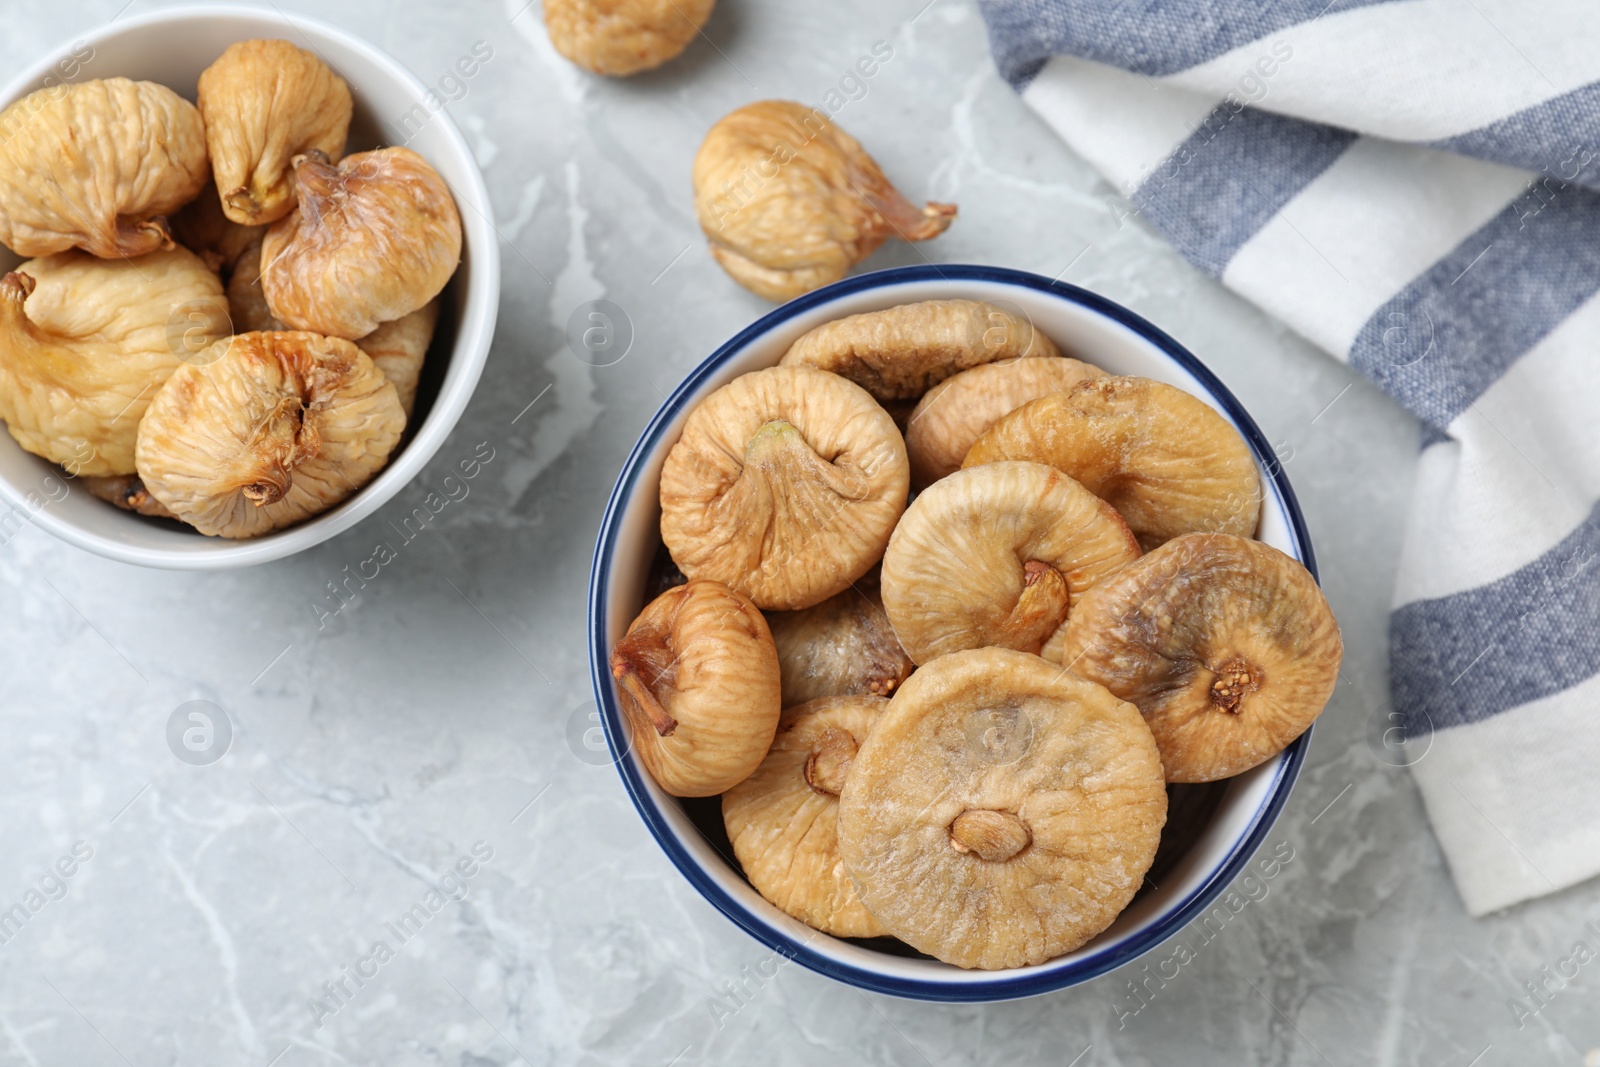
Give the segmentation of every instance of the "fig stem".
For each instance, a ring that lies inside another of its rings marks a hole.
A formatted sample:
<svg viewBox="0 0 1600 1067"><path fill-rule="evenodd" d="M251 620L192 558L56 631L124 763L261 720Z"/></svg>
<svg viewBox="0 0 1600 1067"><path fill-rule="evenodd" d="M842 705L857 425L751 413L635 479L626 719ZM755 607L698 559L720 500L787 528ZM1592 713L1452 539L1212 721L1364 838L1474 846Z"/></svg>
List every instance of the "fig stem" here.
<svg viewBox="0 0 1600 1067"><path fill-rule="evenodd" d="M996 643L1015 650L1037 654L1045 643L1068 617L1070 593L1065 579L1055 567L1042 561L1030 559L1023 565L1024 586L1012 611L1000 628Z"/></svg>
<svg viewBox="0 0 1600 1067"><path fill-rule="evenodd" d="M839 796L843 789L850 764L859 749L855 738L847 732L829 726L814 745L805 762L803 774L808 785L813 791L826 796Z"/></svg>
<svg viewBox="0 0 1600 1067"><path fill-rule="evenodd" d="M1032 843L1031 829L1016 813L987 809L968 809L954 819L948 829L951 845L957 852L974 854L987 862L1004 862L1010 860Z"/></svg>
<svg viewBox="0 0 1600 1067"><path fill-rule="evenodd" d="M677 725L677 721L671 717L645 682L637 668L619 651L613 655L611 667L612 674L623 694L625 703L631 703L635 711L646 716L661 737L671 736Z"/></svg>

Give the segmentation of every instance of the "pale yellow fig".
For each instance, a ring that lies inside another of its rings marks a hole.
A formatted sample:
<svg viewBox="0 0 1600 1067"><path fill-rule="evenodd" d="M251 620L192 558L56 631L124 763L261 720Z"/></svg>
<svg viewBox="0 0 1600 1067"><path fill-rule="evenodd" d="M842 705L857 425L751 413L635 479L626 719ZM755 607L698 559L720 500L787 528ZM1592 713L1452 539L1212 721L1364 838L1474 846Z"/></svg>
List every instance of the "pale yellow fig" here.
<svg viewBox="0 0 1600 1067"><path fill-rule="evenodd" d="M1036 463L1004 462L963 470L935 483L914 499L891 539L883 560L882 585L885 609L905 650L921 665L944 654L970 648L996 646L1054 657L1073 604L1090 589L1140 556L1133 534L1113 508L1061 472Z"/></svg>
<svg viewBox="0 0 1600 1067"><path fill-rule="evenodd" d="M43 256L77 247L107 260L138 256L173 244L164 217L197 196L208 178L205 128L195 107L161 84L118 78L52 86L35 91L0 112L0 241L21 256Z"/></svg>
<svg viewBox="0 0 1600 1067"><path fill-rule="evenodd" d="M976 441L962 464L967 467L998 460L1027 460L1057 467L1112 504L1123 516L1147 550L1181 534L1204 531L1252 536L1259 518L1261 485L1253 454L1238 430L1212 407L1181 389L1152 379L1130 376L1088 378L1065 392L1052 393L1007 413Z"/></svg>
<svg viewBox="0 0 1600 1067"><path fill-rule="evenodd" d="M24 263L0 281L0 414L13 438L25 449L57 463L74 475L121 475L134 473L138 424L153 397L175 369L230 331L220 280L192 252L176 247L132 259L99 259L85 252L67 251Z"/></svg>
<svg viewBox="0 0 1600 1067"><path fill-rule="evenodd" d="M197 362L182 365L154 397L140 425L136 451L138 473L151 494L178 517L208 535L243 539L281 528L332 508L360 490L388 461L406 422L394 389L368 357L351 342L302 332L251 332L217 341Z"/></svg>
<svg viewBox="0 0 1600 1067"><path fill-rule="evenodd" d="M594 73L612 76L625 76L652 69L679 55L692 42L711 14L716 0L543 0L543 15L552 45L568 60Z"/></svg>
<svg viewBox="0 0 1600 1067"><path fill-rule="evenodd" d="M175 515L150 494L136 474L113 476L87 476L80 479L81 483L90 494L122 509L153 517L176 519Z"/></svg>
<svg viewBox="0 0 1600 1067"><path fill-rule="evenodd" d="M722 811L729 840L748 881L771 903L814 928L839 937L878 937L887 932L861 903L840 859L837 841L838 798L846 782L852 760L889 701L879 696L830 696L785 709L767 757L751 775L722 795Z"/></svg>
<svg viewBox="0 0 1600 1067"><path fill-rule="evenodd" d="M373 361L388 380L394 384L403 409L409 421L413 410L421 371L439 316L439 300L435 299L423 307L397 320L382 325L372 333L355 342Z"/></svg>
<svg viewBox="0 0 1600 1067"><path fill-rule="evenodd" d="M838 818L839 852L862 902L888 931L919 950L959 967L997 969L1037 964L1076 949L1107 928L1134 897L1154 859L1168 806L1158 748L1136 709L1101 687L1028 653L987 647L951 654L922 667L901 687L854 756L841 794Z"/></svg>
<svg viewBox="0 0 1600 1067"><path fill-rule="evenodd" d="M843 590L876 564L904 507L910 479L903 442L889 415L861 388L838 376L806 367L777 367L742 375L702 400L689 416L680 437L665 459L660 480L661 535L678 567L691 578L711 578L733 586L768 611L807 608Z"/></svg>
<svg viewBox="0 0 1600 1067"><path fill-rule="evenodd" d="M877 582L868 577L815 606L798 611L769 613L768 621L778 652L782 674L783 699L786 707L834 695L889 695L916 667L900 644L884 610Z"/></svg>
<svg viewBox="0 0 1600 1067"><path fill-rule="evenodd" d="M248 226L272 223L295 209L292 159L314 149L335 162L342 156L352 112L352 97L347 84L316 55L285 40L259 39L233 43L198 78L198 108L204 121L213 174L222 209L231 221Z"/></svg>
<svg viewBox="0 0 1600 1067"><path fill-rule="evenodd" d="M442 290L459 264L462 244L461 220L447 184L427 162L409 149L395 147L353 154L335 166L314 151L294 161L299 210L272 224L263 243L261 281L272 314L291 327L355 340L424 306Z"/></svg>
<svg viewBox="0 0 1600 1067"><path fill-rule="evenodd" d="M1255 540L1224 534L1189 534L1172 539L1086 594L1069 621L1061 654L1065 667L1102 685L1139 708L1156 739L1169 782L1207 782L1236 775L1275 756L1309 727L1332 696L1342 656L1342 639L1327 600L1305 567L1280 551Z"/></svg>
<svg viewBox="0 0 1600 1067"><path fill-rule="evenodd" d="M670 794L689 797L714 796L738 784L760 765L771 744L780 716L780 676L775 648L762 614L748 598L717 581L693 580L662 593L645 607L613 650L610 665L635 751L659 785Z"/></svg>
<svg viewBox="0 0 1600 1067"><path fill-rule="evenodd" d="M819 110L789 101L768 100L743 106L714 124L697 153L692 170L696 213L715 259L740 284L768 300L783 301L837 280L891 236L914 242L942 234L956 215L956 206L931 202L919 209L895 189L863 147Z"/></svg>
<svg viewBox="0 0 1600 1067"><path fill-rule="evenodd" d="M1056 346L1027 319L985 302L950 298L901 305L878 311L856 314L822 324L797 338L783 357L781 365L805 365L835 372L861 385L881 401L915 399L951 375L982 364L1025 357L1060 355Z"/></svg>
<svg viewBox="0 0 1600 1067"><path fill-rule="evenodd" d="M1072 388L1081 379L1104 376L1100 369L1072 358L1027 358L982 364L960 372L932 387L921 399L907 421L905 435L914 488L922 488L958 470L973 443L1001 417L1022 405L1046 395Z"/></svg>

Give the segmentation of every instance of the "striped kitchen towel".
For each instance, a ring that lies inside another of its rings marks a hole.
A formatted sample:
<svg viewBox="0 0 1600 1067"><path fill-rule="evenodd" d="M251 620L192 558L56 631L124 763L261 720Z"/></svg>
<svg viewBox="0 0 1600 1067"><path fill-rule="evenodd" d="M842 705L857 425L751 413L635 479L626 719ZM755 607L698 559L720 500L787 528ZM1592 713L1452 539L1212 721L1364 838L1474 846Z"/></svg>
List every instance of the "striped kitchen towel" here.
<svg viewBox="0 0 1600 1067"><path fill-rule="evenodd" d="M1600 331L1600 3L1595 0L1018 0L980 0L999 68L1032 107L1190 260L1339 359L1351 362L1422 420L1426 430L1390 624L1393 697L1409 731L1413 773L1467 909L1479 915L1600 875Z"/></svg>

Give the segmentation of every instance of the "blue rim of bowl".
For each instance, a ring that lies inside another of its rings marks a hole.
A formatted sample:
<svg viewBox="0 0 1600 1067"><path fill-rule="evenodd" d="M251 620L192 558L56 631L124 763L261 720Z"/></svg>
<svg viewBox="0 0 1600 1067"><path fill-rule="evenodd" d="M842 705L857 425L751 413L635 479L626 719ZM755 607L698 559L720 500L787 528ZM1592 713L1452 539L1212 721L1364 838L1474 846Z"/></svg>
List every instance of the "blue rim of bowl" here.
<svg viewBox="0 0 1600 1067"><path fill-rule="evenodd" d="M910 282L984 282L1026 287L1056 296L1113 320L1148 341L1194 376L1219 402L1238 427L1274 484L1303 565L1317 578L1314 553L1295 494L1266 437L1235 397L1201 361L1167 334L1133 312L1083 288L1014 269L978 265L942 264L893 268L848 278L794 299L759 318L722 345L688 375L650 421L626 459L603 516L592 565L589 598L589 647L593 686L609 750L631 800L653 837L682 875L722 914L765 946L817 972L855 987L898 997L936 1002L988 1002L1030 997L1080 984L1142 956L1178 933L1211 904L1244 869L1280 815L1303 764L1312 732L1310 728L1281 755L1267 799L1225 861L1178 905L1126 940L1063 966L1042 965L999 972L993 978L947 982L890 975L844 963L817 952L765 922L724 890L683 847L652 800L639 770L631 763L608 669L605 596L620 514L631 497L644 459L653 451L663 430L714 372L750 343L787 320L844 295Z"/></svg>

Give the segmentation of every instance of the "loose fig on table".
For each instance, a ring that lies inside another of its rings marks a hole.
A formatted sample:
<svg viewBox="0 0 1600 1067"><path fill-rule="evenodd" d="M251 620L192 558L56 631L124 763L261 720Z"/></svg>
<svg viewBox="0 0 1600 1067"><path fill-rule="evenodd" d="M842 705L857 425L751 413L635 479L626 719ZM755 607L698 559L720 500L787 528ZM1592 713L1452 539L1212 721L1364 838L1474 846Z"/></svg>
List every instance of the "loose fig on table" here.
<svg viewBox="0 0 1600 1067"><path fill-rule="evenodd" d="M596 74L621 77L653 69L676 57L695 39L712 13L716 0L543 0L543 15L551 43L564 58Z"/></svg>

